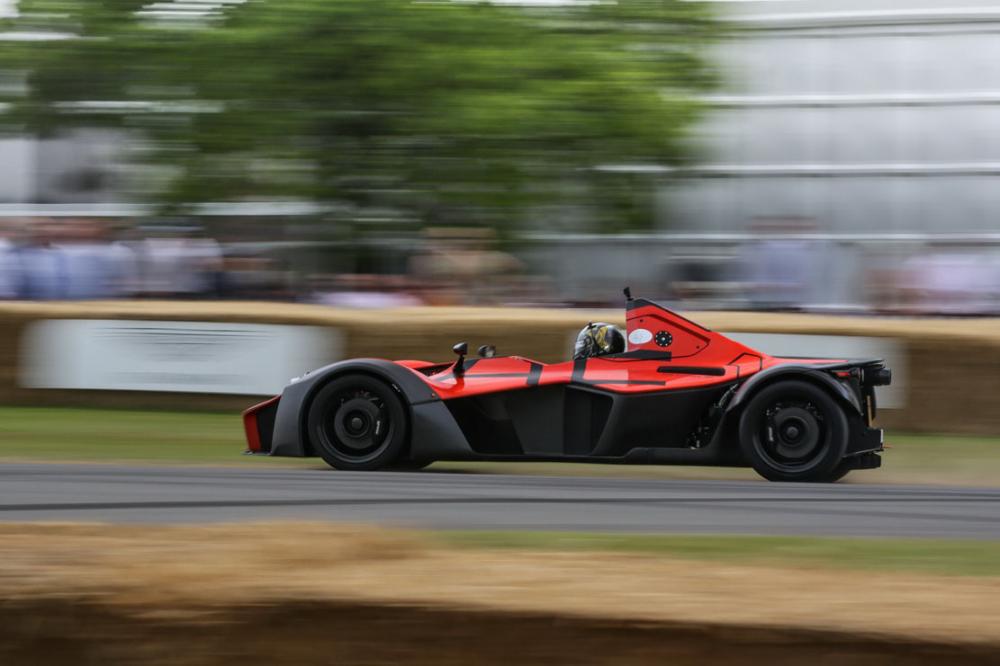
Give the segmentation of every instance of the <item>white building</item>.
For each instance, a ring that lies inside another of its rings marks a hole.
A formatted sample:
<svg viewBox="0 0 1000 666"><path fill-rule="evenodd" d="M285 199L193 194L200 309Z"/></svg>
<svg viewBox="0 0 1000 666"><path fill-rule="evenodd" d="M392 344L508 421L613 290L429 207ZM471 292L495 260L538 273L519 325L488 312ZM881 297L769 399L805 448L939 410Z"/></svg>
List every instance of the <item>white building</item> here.
<svg viewBox="0 0 1000 666"><path fill-rule="evenodd" d="M795 217L811 219L819 230L838 233L879 232L1000 232L1000 0L727 0L716 3L722 17L731 21L736 30L715 50L724 80L724 91L708 100L715 107L698 135L705 149L702 165L664 190L660 210L662 226L669 229L704 232L741 231L756 218Z"/></svg>

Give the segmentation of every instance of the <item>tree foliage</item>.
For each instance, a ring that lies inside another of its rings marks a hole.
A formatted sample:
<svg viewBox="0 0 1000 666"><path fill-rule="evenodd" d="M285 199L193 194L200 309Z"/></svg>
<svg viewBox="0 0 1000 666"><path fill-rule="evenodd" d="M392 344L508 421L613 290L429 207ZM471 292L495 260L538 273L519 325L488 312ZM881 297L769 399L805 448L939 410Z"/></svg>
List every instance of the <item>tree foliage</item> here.
<svg viewBox="0 0 1000 666"><path fill-rule="evenodd" d="M621 203L621 182L593 170L601 164L681 164L691 156L685 137L700 111L695 94L711 87L715 79L703 51L717 28L702 4L680 0L630 0L541 8L475 2L395 0L250 0L194 26L153 19L142 11L146 0L22 0L19 25L76 35L73 39L5 44L0 68L27 73L28 94L14 97L6 121L42 135L76 126L113 125L143 136L149 149L136 156L139 162L168 167L169 181L150 195L172 203L299 197L350 206L401 211L427 222L511 224L527 209L583 196L588 204L606 202L602 229L641 225ZM629 192L647 190L653 183L632 178Z"/></svg>

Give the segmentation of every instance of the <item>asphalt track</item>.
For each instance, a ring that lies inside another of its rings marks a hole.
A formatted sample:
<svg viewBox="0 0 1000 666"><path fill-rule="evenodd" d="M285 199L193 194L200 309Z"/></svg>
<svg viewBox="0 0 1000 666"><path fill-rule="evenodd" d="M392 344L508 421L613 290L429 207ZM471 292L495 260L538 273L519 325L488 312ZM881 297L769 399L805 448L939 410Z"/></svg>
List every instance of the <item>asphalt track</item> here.
<svg viewBox="0 0 1000 666"><path fill-rule="evenodd" d="M93 464L0 464L0 521L76 521L171 523L286 519L343 521L444 529L511 529L665 533L715 533L1000 538L1000 489L911 486L776 484L761 482L698 481L413 472L358 473L280 468L195 468Z"/></svg>

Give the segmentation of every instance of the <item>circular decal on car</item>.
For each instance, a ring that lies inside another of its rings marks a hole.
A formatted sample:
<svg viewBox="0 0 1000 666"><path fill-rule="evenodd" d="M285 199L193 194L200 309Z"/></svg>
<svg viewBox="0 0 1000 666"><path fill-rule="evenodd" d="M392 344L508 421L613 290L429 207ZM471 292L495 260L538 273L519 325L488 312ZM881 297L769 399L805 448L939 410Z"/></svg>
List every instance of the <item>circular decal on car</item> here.
<svg viewBox="0 0 1000 666"><path fill-rule="evenodd" d="M647 343L653 338L653 334L649 330L643 329L636 329L629 334L628 339L630 343L639 345Z"/></svg>
<svg viewBox="0 0 1000 666"><path fill-rule="evenodd" d="M671 345L673 341L672 335L668 331L662 330L657 332L656 337L656 344L661 347L667 347Z"/></svg>

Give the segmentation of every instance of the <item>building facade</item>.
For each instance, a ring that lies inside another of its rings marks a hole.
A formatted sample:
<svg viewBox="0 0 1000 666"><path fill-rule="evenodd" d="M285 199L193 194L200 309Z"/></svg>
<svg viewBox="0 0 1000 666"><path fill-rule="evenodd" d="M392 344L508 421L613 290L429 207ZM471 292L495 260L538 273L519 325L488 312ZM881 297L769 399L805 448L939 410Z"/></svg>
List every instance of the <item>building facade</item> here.
<svg viewBox="0 0 1000 666"><path fill-rule="evenodd" d="M992 232L1000 227L1000 0L745 0L717 2L719 13L734 29L714 51L723 79L723 92L706 100L714 108L697 135L704 152L700 167L670 178L658 205L661 228L673 231L734 232L751 229L756 219L797 218L829 233Z"/></svg>

